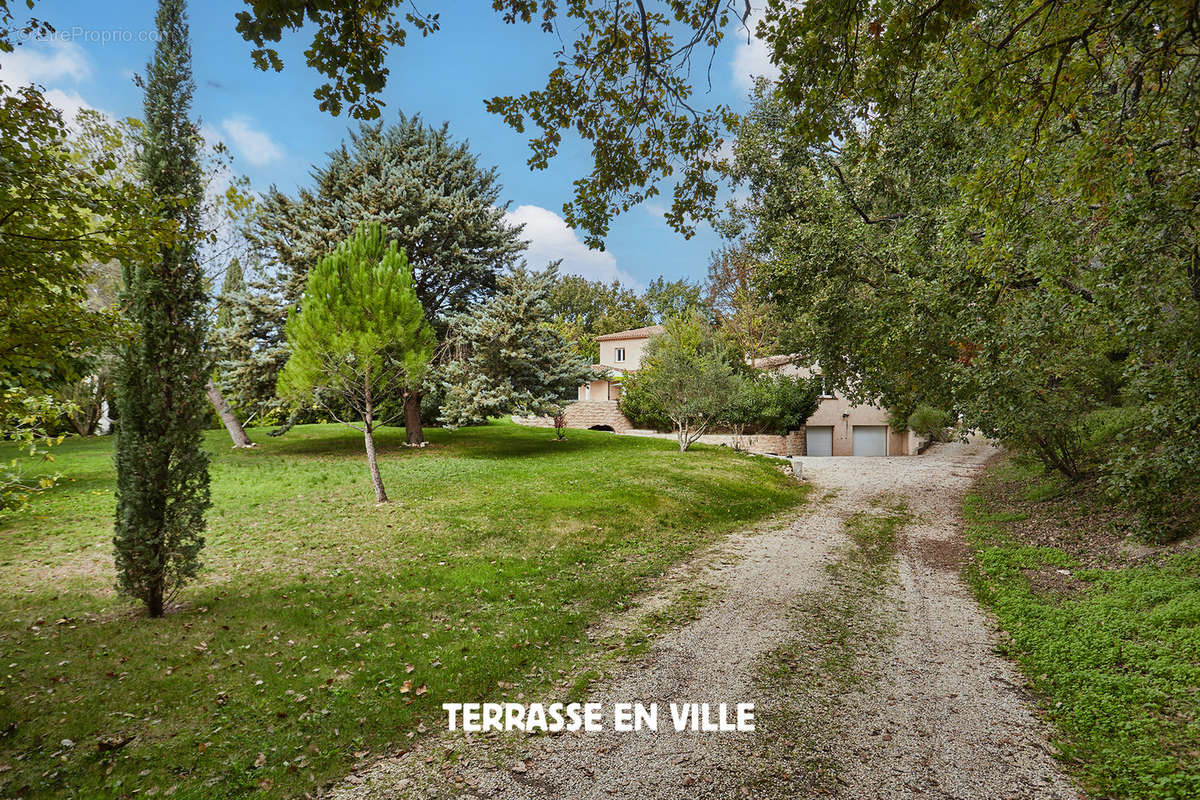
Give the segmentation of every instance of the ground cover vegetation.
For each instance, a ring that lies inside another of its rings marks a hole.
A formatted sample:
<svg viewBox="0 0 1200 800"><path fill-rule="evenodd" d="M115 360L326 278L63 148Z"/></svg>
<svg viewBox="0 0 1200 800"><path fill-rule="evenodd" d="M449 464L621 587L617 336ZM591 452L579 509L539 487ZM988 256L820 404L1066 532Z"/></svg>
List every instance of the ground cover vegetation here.
<svg viewBox="0 0 1200 800"><path fill-rule="evenodd" d="M386 506L363 504L369 489L360 434L338 425L301 425L280 439L251 428L259 448L231 449L223 430L207 433L213 503L199 581L183 590L172 613L155 621L133 613L111 589L112 438L72 438L60 446L54 468L65 476L55 491L34 497L25 513L5 520L0 541L0 648L5 666L0 686L0 730L4 730L0 793L54 798L70 791L92 797L123 797L136 788L179 797L244 796L290 797L313 789L371 757L408 747L414 737L441 727L441 701L481 701L542 687L591 647L584 631L602 614L623 608L667 568L734 528L801 503L805 489L768 462L712 447L681 460L670 442L578 430L557 444L541 429L493 424L456 431L430 430L426 449L406 448L403 430L384 428L375 434L383 480L406 491Z"/></svg>
<svg viewBox="0 0 1200 800"><path fill-rule="evenodd" d="M1083 491L1069 487L1061 476L1043 473L1038 463L1009 458L996 462L965 502L966 536L975 557L967 575L981 602L994 612L1005 633L1000 651L1021 665L1047 718L1056 726L1060 760L1092 796L1176 800L1200 793L1200 733L1195 725L1200 685L1200 552L1192 541L1159 548L1131 545L1123 534L1122 513L1108 502L1094 481Z"/></svg>

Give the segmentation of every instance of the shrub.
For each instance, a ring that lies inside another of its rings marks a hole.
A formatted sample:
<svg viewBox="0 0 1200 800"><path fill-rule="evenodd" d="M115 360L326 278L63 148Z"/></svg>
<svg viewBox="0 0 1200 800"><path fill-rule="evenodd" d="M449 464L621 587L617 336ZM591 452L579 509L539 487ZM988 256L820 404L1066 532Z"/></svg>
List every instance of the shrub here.
<svg viewBox="0 0 1200 800"><path fill-rule="evenodd" d="M915 433L921 436L930 436L936 441L946 441L948 437L948 430L952 423L952 416L947 412L924 404L917 406L907 419L907 427Z"/></svg>
<svg viewBox="0 0 1200 800"><path fill-rule="evenodd" d="M665 412L646 388L646 382L635 375L630 375L623 378L621 385L622 389L619 405L621 411L635 427L663 432L671 431L673 427Z"/></svg>

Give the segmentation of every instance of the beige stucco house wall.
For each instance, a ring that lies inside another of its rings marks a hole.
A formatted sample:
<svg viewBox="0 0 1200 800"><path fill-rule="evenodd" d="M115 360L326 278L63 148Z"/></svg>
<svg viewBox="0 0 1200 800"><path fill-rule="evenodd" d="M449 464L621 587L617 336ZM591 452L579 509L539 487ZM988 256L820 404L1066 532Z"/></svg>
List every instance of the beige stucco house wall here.
<svg viewBox="0 0 1200 800"><path fill-rule="evenodd" d="M649 326L596 337L599 345L599 361L592 367L599 373L609 373L614 377L636 372L640 366L645 347L651 337L664 331L663 326ZM599 378L579 387L578 401L583 402L617 402L620 398L620 381Z"/></svg>
<svg viewBox="0 0 1200 800"><path fill-rule="evenodd" d="M817 429L831 429L832 439L832 456L854 456L854 427L871 428L884 428L885 455L890 456L916 454L909 430L897 431L888 426L889 416L886 410L873 405L857 405L831 391L822 400L816 412L807 420L806 431L814 435ZM810 368L795 365L789 356L774 356L755 360L753 366L791 376L810 377L814 371Z"/></svg>
<svg viewBox="0 0 1200 800"><path fill-rule="evenodd" d="M861 452L856 454L896 456L917 453L917 440L909 431L894 431L888 424L888 414L884 409L870 405L856 405L832 392L826 396L803 430L788 435L745 437L737 445L753 451L785 455L816 455L828 449L828 456L855 456L857 441ZM600 376L578 388L578 402L567 407L565 414L568 427L580 428L605 427L622 434L634 428L619 410L620 376L637 372L648 341L665 330L662 326L650 326L599 336L599 363L592 366ZM813 374L813 369L794 365L791 356L781 355L753 360L754 367L790 375L807 377ZM708 437L715 443L725 443L733 438L720 434ZM549 420L528 419L526 424L549 424Z"/></svg>

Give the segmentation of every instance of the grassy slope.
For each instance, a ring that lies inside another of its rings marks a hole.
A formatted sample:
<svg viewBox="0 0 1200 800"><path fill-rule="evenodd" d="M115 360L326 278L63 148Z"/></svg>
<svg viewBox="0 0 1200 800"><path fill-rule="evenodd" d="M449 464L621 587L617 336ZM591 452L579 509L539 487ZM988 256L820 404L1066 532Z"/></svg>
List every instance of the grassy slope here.
<svg viewBox="0 0 1200 800"><path fill-rule="evenodd" d="M1200 797L1200 549L1184 545L1168 551L1129 553L1114 532L1105 530L1103 505L1085 490L1065 495L1055 479L1009 462L1000 462L966 500L967 536L975 555L971 579L982 602L993 610L1010 636L1003 648L1028 674L1048 716L1058 729L1063 760L1095 797L1172 799Z"/></svg>
<svg viewBox="0 0 1200 800"><path fill-rule="evenodd" d="M404 746L415 735L442 727L441 702L490 699L543 686L587 646L584 628L602 613L624 607L649 578L735 526L802 502L804 491L768 462L709 447L681 456L672 442L574 430L566 442L554 442L552 432L509 425L431 433L429 449L402 448L402 431L385 431L379 438L383 473L393 504L374 507L358 434L340 427L307 426L275 440L255 431L256 451L230 451L222 433L211 433L213 494L204 579L181 596L181 610L151 622L111 592L112 473L110 440L70 441L56 452L65 481L0 531L0 794L119 796L137 788L180 797L296 794L347 772L359 758ZM99 752L99 736L137 737L116 752Z"/></svg>

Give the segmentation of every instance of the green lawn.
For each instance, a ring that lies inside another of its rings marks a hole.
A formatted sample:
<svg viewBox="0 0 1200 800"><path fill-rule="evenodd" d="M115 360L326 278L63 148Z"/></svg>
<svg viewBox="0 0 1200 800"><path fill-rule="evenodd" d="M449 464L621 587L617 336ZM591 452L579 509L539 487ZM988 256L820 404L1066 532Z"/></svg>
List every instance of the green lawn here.
<svg viewBox="0 0 1200 800"><path fill-rule="evenodd" d="M402 447L402 431L386 430L378 437L383 475L393 504L375 507L359 435L343 427L306 425L277 440L253 430L259 449L233 452L223 432L211 432L213 495L203 578L179 597L180 609L156 621L114 594L110 539L114 479L110 439L70 440L54 452L64 481L0 528L0 796L90 797L165 796L176 797L294 796L344 774L358 761L398 749L443 726L442 702L491 699L545 688L588 649L585 627L606 612L624 608L652 577L730 529L803 502L805 491L767 460L706 447L681 455L673 442L575 430L558 443L550 430L497 424L450 433L432 429L424 451ZM100 747L110 738L128 743L112 751Z"/></svg>
<svg viewBox="0 0 1200 800"><path fill-rule="evenodd" d="M1062 759L1093 797L1174 800L1200 797L1200 549L1186 541L1169 548L1129 548L1100 493L1087 486L1068 487L1037 469L1002 460L966 500L967 538L975 554L970 576L977 593L1009 635L1002 648L1027 673L1048 717L1057 729Z"/></svg>

